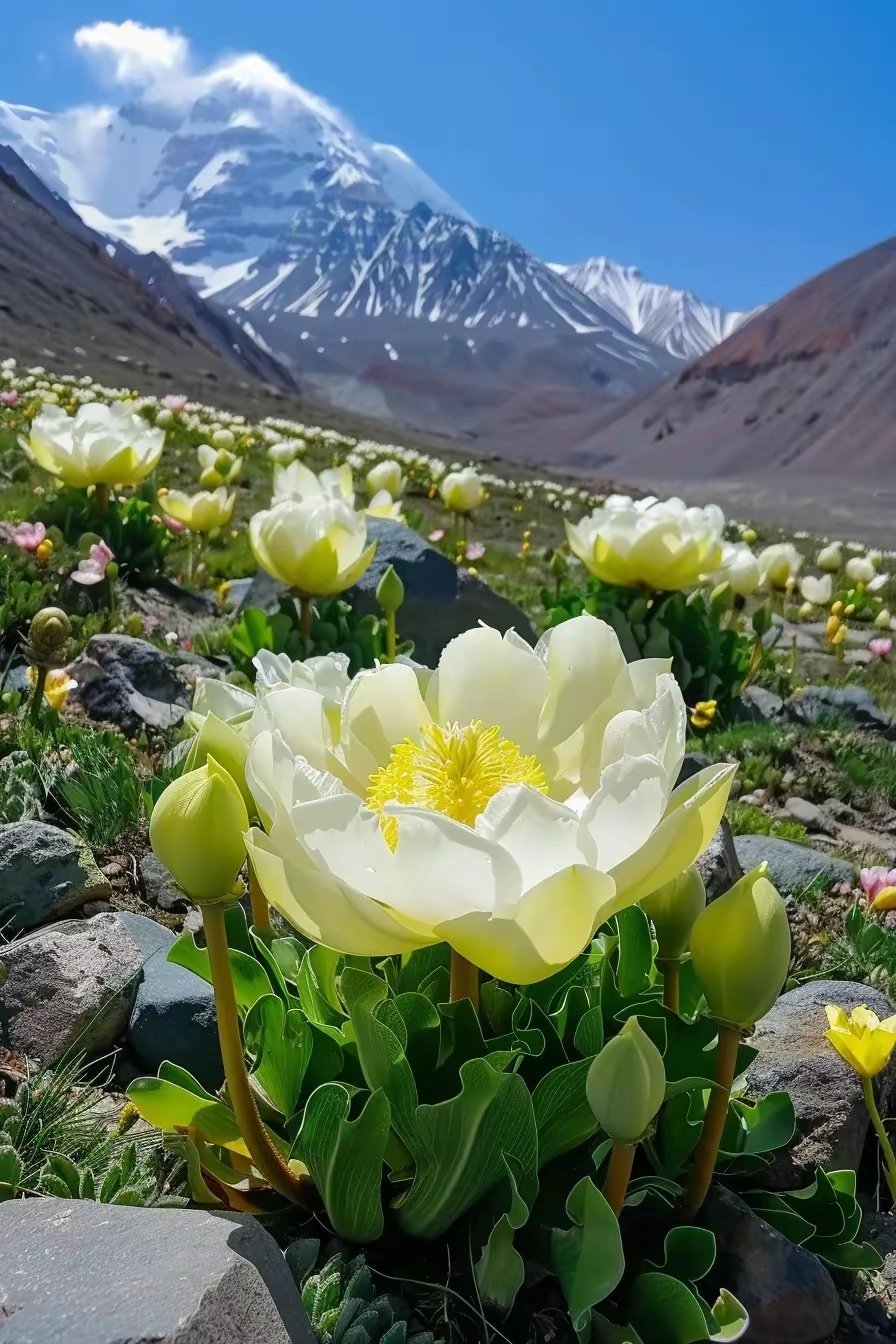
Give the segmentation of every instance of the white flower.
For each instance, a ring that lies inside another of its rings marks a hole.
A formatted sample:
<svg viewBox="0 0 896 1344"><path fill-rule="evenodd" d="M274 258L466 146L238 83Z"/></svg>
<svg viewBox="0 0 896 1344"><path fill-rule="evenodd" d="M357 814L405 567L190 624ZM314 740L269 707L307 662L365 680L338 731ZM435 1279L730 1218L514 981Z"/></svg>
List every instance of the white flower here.
<svg viewBox="0 0 896 1344"><path fill-rule="evenodd" d="M836 572L843 567L843 552L841 543L836 541L821 548L817 556L817 563L820 569L832 573Z"/></svg>
<svg viewBox="0 0 896 1344"><path fill-rule="evenodd" d="M799 583L800 592L806 601L816 606L826 606L830 603L833 592L833 582L831 574L827 573L821 577L817 577L810 575L803 576Z"/></svg>
<svg viewBox="0 0 896 1344"><path fill-rule="evenodd" d="M440 495L447 508L455 513L466 514L480 506L484 501L486 496L482 479L474 468L467 467L462 469L449 472L444 476L439 485Z"/></svg>
<svg viewBox="0 0 896 1344"><path fill-rule="evenodd" d="M392 459L379 462L370 468L366 475L365 484L368 496L372 502L375 496L384 491L390 495L393 500L399 500L405 488L405 479L399 463Z"/></svg>
<svg viewBox="0 0 896 1344"><path fill-rule="evenodd" d="M160 459L165 443L165 430L148 426L126 403L116 402L111 406L96 402L80 406L73 418L57 407L46 407L34 418L29 438L19 440L27 454L38 465L72 487L81 488L98 485L127 486L139 484L152 471Z"/></svg>
<svg viewBox="0 0 896 1344"><path fill-rule="evenodd" d="M741 596L747 596L756 591L760 583L760 572L758 560L749 545L740 541L739 543L726 543L723 547L721 567L713 576L714 583L729 583L734 593Z"/></svg>
<svg viewBox="0 0 896 1344"><path fill-rule="evenodd" d="M274 471L273 502L288 499L299 501L339 500L353 507L354 503L354 488L351 470L346 466L324 470L318 475L297 460L286 466L276 466Z"/></svg>
<svg viewBox="0 0 896 1344"><path fill-rule="evenodd" d="M758 559L762 584L777 589L785 589L791 581L795 581L802 565L802 557L793 544L788 542L779 542L765 547L759 554Z"/></svg>
<svg viewBox="0 0 896 1344"><path fill-rule="evenodd" d="M605 919L682 873L710 843L724 808L734 767L713 765L674 789L684 751L687 715L680 691L662 659L626 665L617 637L607 624L585 614L551 630L534 651L518 637L483 627L466 632L448 644L434 673L399 662L362 672L350 682L338 711L318 689L282 685L260 692L248 729L252 742L246 776L265 826L246 837L254 869L267 898L303 935L345 954L381 956L444 942L490 974L520 984L544 979L575 957Z"/></svg>
<svg viewBox="0 0 896 1344"><path fill-rule="evenodd" d="M642 585L656 590L675 591L694 587L706 575L718 570L723 561L723 543L724 515L716 505L689 508L678 498L661 501L651 497L636 501L625 495L611 495L602 507L576 524L565 523L570 548L592 574L607 583L629 587Z"/></svg>
<svg viewBox="0 0 896 1344"><path fill-rule="evenodd" d="M846 562L846 576L854 583L870 584L876 573L875 566L867 556L853 556Z"/></svg>
<svg viewBox="0 0 896 1344"><path fill-rule="evenodd" d="M283 497L275 500L272 509L255 514L250 521L250 539L256 559L267 572L304 597L334 596L355 584L368 567L376 548L375 543L367 546L367 524L365 514L357 513L343 497L318 494L307 498ZM293 463L288 472L302 464Z"/></svg>

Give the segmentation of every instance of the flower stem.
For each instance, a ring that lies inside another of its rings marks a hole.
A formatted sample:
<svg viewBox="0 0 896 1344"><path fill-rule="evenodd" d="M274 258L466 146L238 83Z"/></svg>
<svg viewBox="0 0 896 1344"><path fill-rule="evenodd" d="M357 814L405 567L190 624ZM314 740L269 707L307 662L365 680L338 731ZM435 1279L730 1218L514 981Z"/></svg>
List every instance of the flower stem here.
<svg viewBox="0 0 896 1344"><path fill-rule="evenodd" d="M188 585L192 585L193 578L194 558L194 540L192 531L187 531L187 572L186 576Z"/></svg>
<svg viewBox="0 0 896 1344"><path fill-rule="evenodd" d="M248 864L249 890L252 920L253 926L260 931L270 931L271 925L269 907L250 859Z"/></svg>
<svg viewBox="0 0 896 1344"><path fill-rule="evenodd" d="M451 956L450 983L450 1001L455 1002L465 999L469 999L477 1013L479 1009L479 968L452 949Z"/></svg>
<svg viewBox="0 0 896 1344"><path fill-rule="evenodd" d="M94 486L94 498L98 514L104 515L108 510L110 499L110 488L108 484L101 483Z"/></svg>
<svg viewBox="0 0 896 1344"><path fill-rule="evenodd" d="M657 966L663 977L663 1003L665 1007L675 1013L679 1013L680 999L680 961L676 958L657 958Z"/></svg>
<svg viewBox="0 0 896 1344"><path fill-rule="evenodd" d="M393 664L396 660L397 646L396 617L395 611L391 611L386 614L386 628L385 632L386 652L386 661Z"/></svg>
<svg viewBox="0 0 896 1344"><path fill-rule="evenodd" d="M295 1175L278 1152L261 1120L252 1094L246 1069L231 972L223 903L201 906L203 924L213 983L219 1039L229 1098L243 1139L256 1168L272 1187L294 1204L309 1208L309 1183Z"/></svg>
<svg viewBox="0 0 896 1344"><path fill-rule="evenodd" d="M715 1081L718 1086L711 1091L700 1139L696 1149L685 1192L682 1214L686 1220L692 1220L703 1204L711 1182L727 1115L741 1037L740 1029L721 1024L715 1060Z"/></svg>
<svg viewBox="0 0 896 1344"><path fill-rule="evenodd" d="M622 1209L631 1175L636 1145L617 1140L613 1144L608 1169L603 1188L604 1196L617 1218Z"/></svg>
<svg viewBox="0 0 896 1344"><path fill-rule="evenodd" d="M887 1134L874 1097L872 1079L862 1077L862 1084L864 1100L873 1127L879 1142L884 1163L884 1175L892 1198L896 1203L896 1155L893 1150L891 1142Z"/></svg>
<svg viewBox="0 0 896 1344"><path fill-rule="evenodd" d="M300 630L304 638L311 639L312 627L313 608L311 598L302 596L299 601L300 611Z"/></svg>
<svg viewBox="0 0 896 1344"><path fill-rule="evenodd" d="M39 722L48 672L47 668L38 666L36 670L36 679L29 707L28 718L30 724L35 725Z"/></svg>

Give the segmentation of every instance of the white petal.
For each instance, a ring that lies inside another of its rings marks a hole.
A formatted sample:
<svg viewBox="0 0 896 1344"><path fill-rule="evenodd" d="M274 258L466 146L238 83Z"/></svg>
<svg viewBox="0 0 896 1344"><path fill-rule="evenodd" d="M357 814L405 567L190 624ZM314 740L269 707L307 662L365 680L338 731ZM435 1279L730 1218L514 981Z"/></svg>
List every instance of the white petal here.
<svg viewBox="0 0 896 1344"><path fill-rule="evenodd" d="M602 772L600 789L587 804L582 815L582 824L595 842L597 854L597 864L604 871L610 871L619 863L637 851L646 841L663 817L669 794L667 773L655 758L625 756Z"/></svg>
<svg viewBox="0 0 896 1344"><path fill-rule="evenodd" d="M511 854L520 871L524 890L534 886L553 873L578 863L597 867L597 850L589 834L581 825L577 816L567 808L526 786L513 786L501 790L489 803L484 813L477 819L476 830Z"/></svg>
<svg viewBox="0 0 896 1344"><path fill-rule="evenodd" d="M348 770L356 781L360 792L364 792L370 775L388 762L393 746L409 738L418 738L422 727L431 721L421 696L416 676L410 667L395 663L360 672L354 679L345 696L342 709L341 747Z"/></svg>
<svg viewBox="0 0 896 1344"><path fill-rule="evenodd" d="M377 814L367 809L355 795L344 792L310 802L300 802L291 811L291 821L299 842L319 866L356 891L380 901L390 902L390 895L395 885L393 874L395 859L384 838Z"/></svg>
<svg viewBox="0 0 896 1344"><path fill-rule="evenodd" d="M493 910L500 904L513 902L521 893L520 871L508 852L475 831L440 814L417 808L390 806L385 811L398 820L398 841L392 878L394 885L389 901L400 914L429 927L464 910Z"/></svg>
<svg viewBox="0 0 896 1344"><path fill-rule="evenodd" d="M317 692L299 687L281 686L258 698L249 729L251 739L267 730L279 732L294 754L306 758L316 769L329 769L332 763L329 751L330 736L322 698Z"/></svg>
<svg viewBox="0 0 896 1344"><path fill-rule="evenodd" d="M550 689L539 721L539 739L548 745L555 746L565 741L592 716L612 691L626 663L616 632L606 623L586 613L552 628L542 639L536 651L547 667Z"/></svg>
<svg viewBox="0 0 896 1344"><path fill-rule="evenodd" d="M201 677L195 683L192 711L195 715L204 716L212 712L219 718L226 721L254 710L256 700L253 693L242 688L217 679Z"/></svg>
<svg viewBox="0 0 896 1344"><path fill-rule="evenodd" d="M527 754L538 753L537 724L549 689L547 670L535 654L516 634L502 638L498 631L485 626L466 631L448 643L442 653L436 675L430 683L427 701L437 722L466 725L477 719L486 727L498 726L503 736L514 742Z"/></svg>

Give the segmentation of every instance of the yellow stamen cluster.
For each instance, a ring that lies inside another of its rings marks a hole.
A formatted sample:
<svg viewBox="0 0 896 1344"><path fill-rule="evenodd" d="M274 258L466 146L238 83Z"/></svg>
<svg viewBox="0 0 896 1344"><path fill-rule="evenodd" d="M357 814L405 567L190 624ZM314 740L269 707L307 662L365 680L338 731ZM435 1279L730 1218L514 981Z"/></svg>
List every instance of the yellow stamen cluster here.
<svg viewBox="0 0 896 1344"><path fill-rule="evenodd" d="M497 726L485 728L479 720L467 725L450 724L446 726L431 724L424 727L419 740L409 738L393 747L388 763L370 776L367 798L368 807L381 813L388 802L416 806L440 813L471 827L495 794L508 785L527 785L544 793L548 787L543 770L534 756L524 754L515 743L502 737ZM399 838L396 818L381 815L381 826L387 842L394 849Z"/></svg>

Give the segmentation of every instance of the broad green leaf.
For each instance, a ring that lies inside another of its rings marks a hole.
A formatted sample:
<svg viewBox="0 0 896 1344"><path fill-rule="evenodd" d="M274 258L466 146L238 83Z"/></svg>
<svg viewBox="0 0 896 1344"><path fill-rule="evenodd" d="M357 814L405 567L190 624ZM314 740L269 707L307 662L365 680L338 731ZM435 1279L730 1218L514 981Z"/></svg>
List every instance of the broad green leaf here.
<svg viewBox="0 0 896 1344"><path fill-rule="evenodd" d="M533 1197L536 1180L538 1145L532 1101L526 1085L518 1075L497 1072L483 1059L465 1061L460 1070L461 1092L439 1104L417 1107L415 1126L406 1143L417 1166L412 1188L398 1204L397 1217L406 1234L426 1238L441 1235L503 1177L507 1162L516 1170L518 1186L525 1199Z"/></svg>
<svg viewBox="0 0 896 1344"><path fill-rule="evenodd" d="M0 1150L0 1202L16 1198L24 1171L24 1165L16 1149L10 1145L1 1145Z"/></svg>
<svg viewBox="0 0 896 1344"><path fill-rule="evenodd" d="M390 1125L390 1106L385 1094L379 1090L371 1094L356 1120L349 1120L350 1098L347 1088L337 1083L327 1083L316 1090L306 1103L301 1130L295 1147L298 1154L308 1167L315 1185L324 1201L328 1216L337 1235L359 1243L376 1240L384 1229L381 1191L385 1147Z"/></svg>
<svg viewBox="0 0 896 1344"><path fill-rule="evenodd" d="M751 1106L738 1101L733 1106L742 1118L745 1128L742 1152L749 1155L763 1154L785 1146L793 1137L795 1130L795 1116L792 1100L787 1092L777 1092L768 1095Z"/></svg>
<svg viewBox="0 0 896 1344"><path fill-rule="evenodd" d="M699 1344L709 1338L708 1322L698 1297L684 1282L667 1274L656 1272L648 1272L639 1275L632 1284L627 1305L627 1314L641 1335L645 1344Z"/></svg>
<svg viewBox="0 0 896 1344"><path fill-rule="evenodd" d="M514 1232L525 1225L529 1215L529 1206L520 1194L512 1168L505 1160L509 1197L509 1208L500 1217L494 1225L474 1269L478 1290L483 1300L495 1304L506 1313L510 1311L525 1278L525 1263L514 1245Z"/></svg>
<svg viewBox="0 0 896 1344"><path fill-rule="evenodd" d="M165 1132L186 1132L193 1127L208 1142L247 1155L234 1114L230 1108L220 1101L210 1101L161 1078L144 1077L134 1080L127 1089L127 1095L143 1119L156 1128Z"/></svg>
<svg viewBox="0 0 896 1344"><path fill-rule="evenodd" d="M184 1068L170 1061L165 1060L158 1068L158 1077L188 1091L209 1102L215 1102L219 1099L202 1086L197 1079Z"/></svg>
<svg viewBox="0 0 896 1344"><path fill-rule="evenodd" d="M551 1228L550 1240L552 1266L561 1284L574 1328L578 1333L584 1331L591 1309L609 1295L621 1280L625 1265L624 1255L618 1221L603 1195L587 1176L574 1187L567 1201L567 1211L574 1225L568 1229Z"/></svg>
<svg viewBox="0 0 896 1344"><path fill-rule="evenodd" d="M585 1080L592 1061L588 1058L561 1065L542 1078L532 1094L532 1102L538 1134L538 1164L540 1168L562 1154L575 1148L597 1133L598 1123L588 1103L585 1091Z"/></svg>
<svg viewBox="0 0 896 1344"><path fill-rule="evenodd" d="M619 912L616 917L618 944L618 961L616 971L617 985L620 993L625 997L641 994L649 985L653 963L652 938L649 921L640 906L634 905Z"/></svg>
<svg viewBox="0 0 896 1344"><path fill-rule="evenodd" d="M678 1226L670 1230L665 1236L663 1259L655 1266L660 1270L674 1277L695 1283L707 1274L715 1261L716 1249L715 1236L710 1230L694 1226Z"/></svg>
<svg viewBox="0 0 896 1344"><path fill-rule="evenodd" d="M187 1173L187 1181L191 1200L195 1203L208 1207L220 1207L223 1202L218 1196L214 1194L207 1184L204 1177L198 1149L193 1142L187 1140L185 1144L185 1154Z"/></svg>
<svg viewBox="0 0 896 1344"><path fill-rule="evenodd" d="M743 1305L727 1289L722 1289L718 1297L710 1309L711 1325L715 1329L709 1337L713 1344L717 1341L731 1343L744 1337L749 1325L749 1316Z"/></svg>
<svg viewBox="0 0 896 1344"><path fill-rule="evenodd" d="M642 1339L631 1325L620 1326L610 1321L599 1313L592 1312L591 1319L592 1331L590 1344L643 1344Z"/></svg>
<svg viewBox="0 0 896 1344"><path fill-rule="evenodd" d="M231 946L229 950L231 973L236 1001L241 1010L246 1010L261 997L271 993L274 987L266 970L254 956ZM166 960L192 971L208 983L212 983L212 979L207 950L196 943L195 935L183 932L169 949Z"/></svg>
<svg viewBox="0 0 896 1344"><path fill-rule="evenodd" d="M357 1045L359 1060L364 1077L371 1092L382 1089L388 1097L391 1109L391 1123L397 1134L416 1159L427 1150L428 1136L418 1116L418 1097L415 1080L400 1040L388 1025L377 1017L374 1010L388 995L386 982L373 974L349 968L341 976L341 989L348 1007Z"/></svg>
<svg viewBox="0 0 896 1344"><path fill-rule="evenodd" d="M276 1108L287 1118L292 1116L298 1103L304 1077L311 1059L313 1049L312 1028L299 1009L287 1010L282 1000L277 995L267 994L255 1002L247 1013L244 1024L244 1038L247 1051L255 1060L252 1076Z"/></svg>
<svg viewBox="0 0 896 1344"><path fill-rule="evenodd" d="M599 1053L604 1043L604 1029L602 1008L598 1005L590 1008L584 1013L577 1025L574 1035L574 1048L583 1056L590 1058Z"/></svg>

